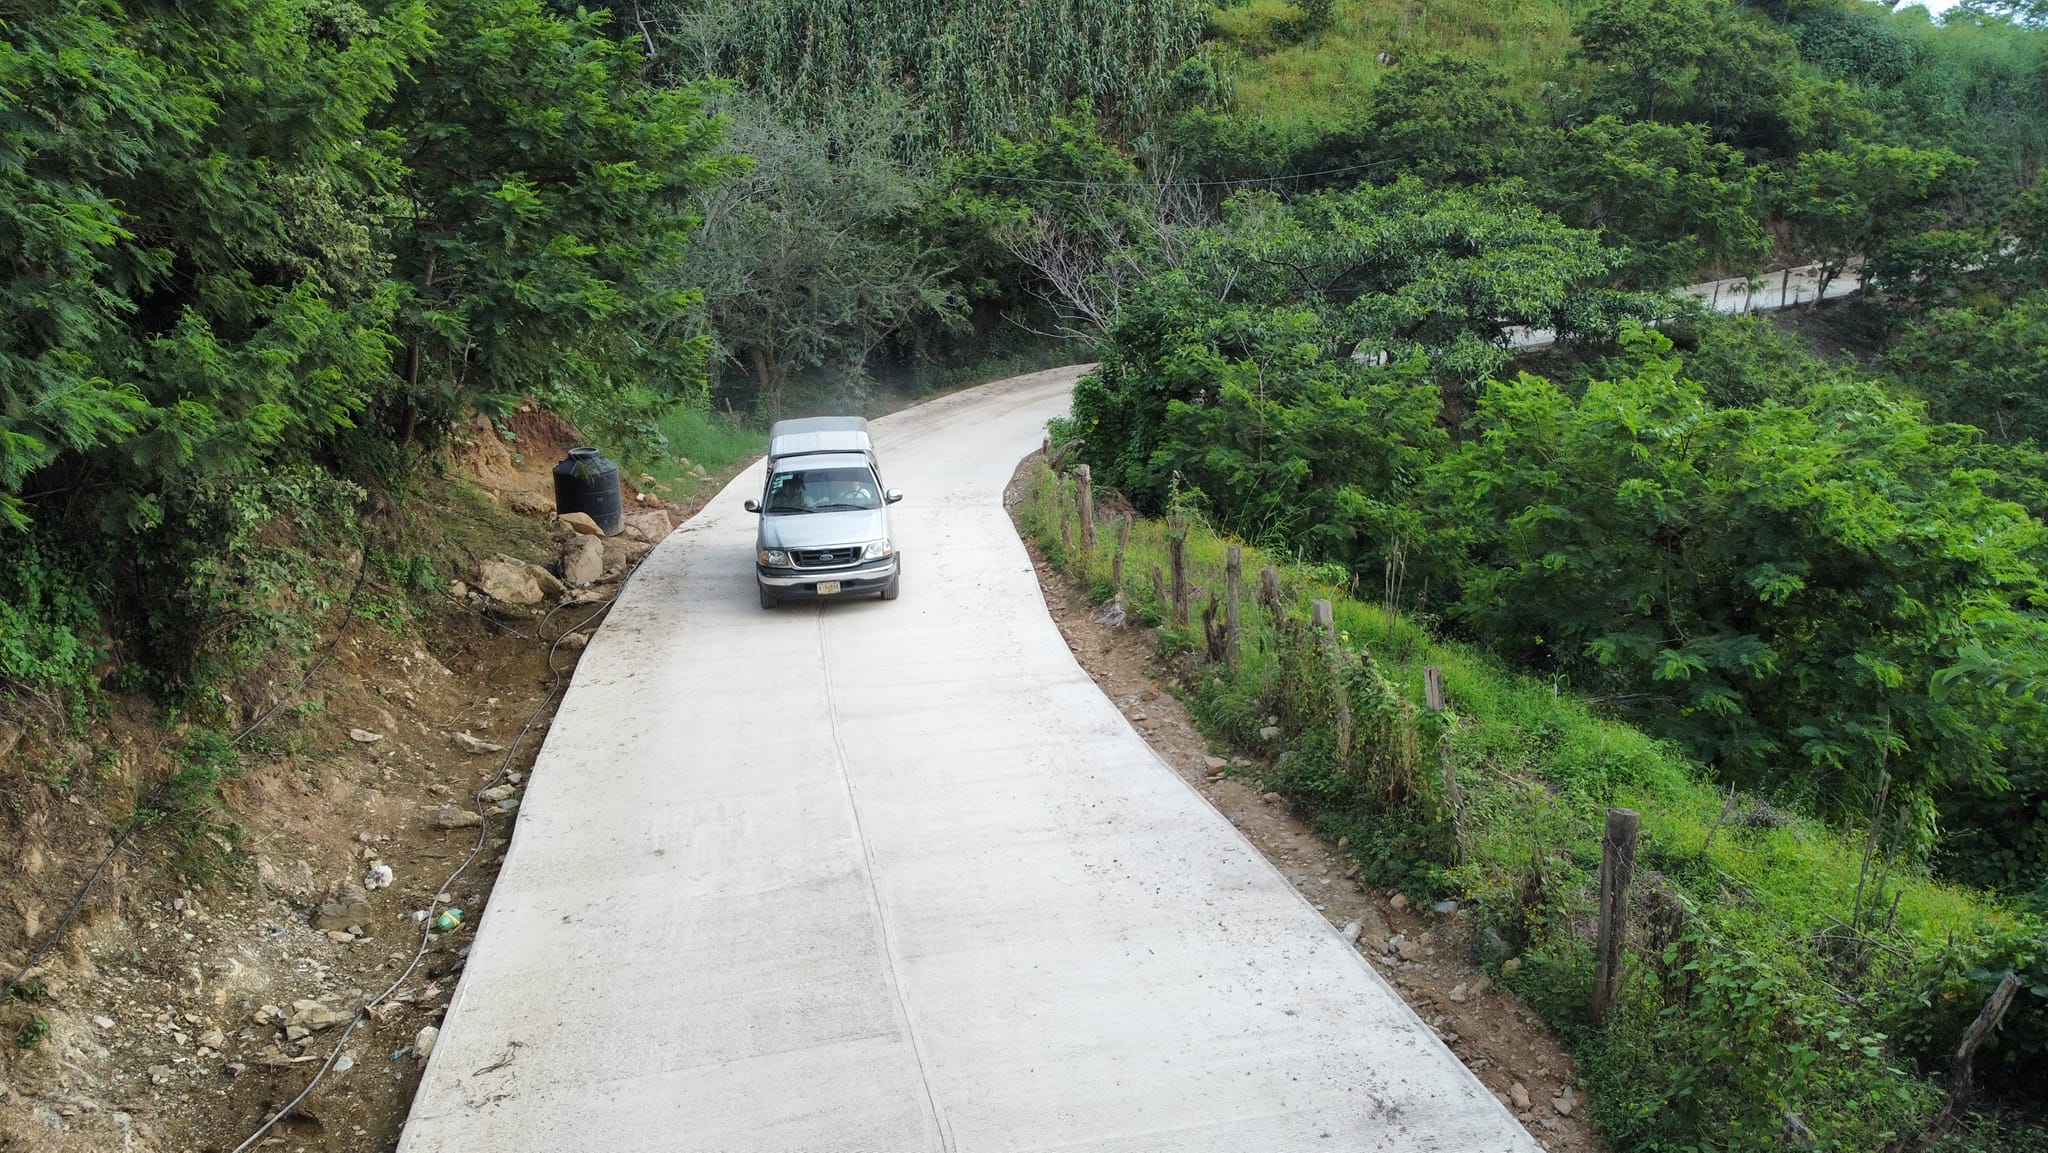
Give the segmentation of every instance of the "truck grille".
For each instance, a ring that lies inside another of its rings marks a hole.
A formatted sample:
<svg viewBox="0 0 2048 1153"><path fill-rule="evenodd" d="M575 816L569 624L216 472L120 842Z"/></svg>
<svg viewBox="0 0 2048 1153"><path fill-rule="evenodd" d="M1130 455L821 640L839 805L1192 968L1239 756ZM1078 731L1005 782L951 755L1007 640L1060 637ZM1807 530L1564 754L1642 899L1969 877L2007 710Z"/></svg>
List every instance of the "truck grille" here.
<svg viewBox="0 0 2048 1153"><path fill-rule="evenodd" d="M859 546L845 546L836 548L792 550L792 558L797 568L829 568L850 566L858 562L861 550Z"/></svg>

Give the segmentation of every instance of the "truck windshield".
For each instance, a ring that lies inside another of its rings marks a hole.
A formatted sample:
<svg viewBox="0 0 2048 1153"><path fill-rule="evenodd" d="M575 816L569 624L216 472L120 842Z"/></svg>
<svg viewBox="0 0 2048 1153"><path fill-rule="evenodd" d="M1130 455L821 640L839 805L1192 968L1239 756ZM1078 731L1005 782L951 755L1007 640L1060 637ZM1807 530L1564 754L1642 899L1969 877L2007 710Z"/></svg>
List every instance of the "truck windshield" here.
<svg viewBox="0 0 2048 1153"><path fill-rule="evenodd" d="M769 481L764 511L773 514L784 514L877 509L882 506L880 492L872 472L862 468L849 467L776 472Z"/></svg>

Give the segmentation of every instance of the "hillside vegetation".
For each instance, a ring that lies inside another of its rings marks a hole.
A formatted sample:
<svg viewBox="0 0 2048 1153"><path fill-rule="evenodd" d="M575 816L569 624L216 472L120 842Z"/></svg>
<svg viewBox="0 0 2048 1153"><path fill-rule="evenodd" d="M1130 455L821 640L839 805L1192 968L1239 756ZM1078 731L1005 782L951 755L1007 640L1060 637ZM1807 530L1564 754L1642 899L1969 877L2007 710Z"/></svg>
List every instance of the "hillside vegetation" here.
<svg viewBox="0 0 2048 1153"><path fill-rule="evenodd" d="M2002 970L2029 972L1976 1115L1942 1139L1984 1149L2037 1147L2048 895L2048 353L2048 36L2039 4L1974 0L1940 21L1858 0L1183 0L854 4L839 0L650 0L595 12L545 0L102 0L0 4L0 708L9 724L84 732L122 695L158 710L182 749L246 716L306 662L314 619L357 557L426 588L455 574L378 532L417 501L452 432L537 403L633 466L681 481L674 458L742 455L776 414L848 409L1057 360L1100 359L1061 432L1106 488L1312 566L1331 587L1385 588L1386 644L1456 653L1467 693L1519 718L1500 746L1570 740L1576 759L1496 754L1533 788L1595 804L1641 794L1676 845L1728 787L1785 816L1784 830L1670 859L1700 953L1679 939L1626 1029L1574 1033L1644 1111L1602 1117L1618 1148L1907 1147L1933 1115L1940 1049ZM1666 293L1689 280L1807 263L1864 279L1853 299L1772 325L1705 315ZM1441 837L1381 837L1381 868L1494 897L1536 831L1509 818L1481 832L1497 871L1453 862ZM1426 795L1358 798L1335 768L1287 787L1365 833L1432 821ZM1827 927L1859 845L1904 878L1897 921L1848 916L1850 968ZM1316 686L1280 678L1210 701L1220 732ZM1575 971L1569 932L1529 927L1527 978ZM1646 1072L1662 1060L1722 1080L1691 1097ZM1564 730L1534 719L1525 675L1571 706ZM1804 1087L1773 1123L1760 1078ZM1825 893L1791 894L1799 845ZM50 791L68 776L17 771L6 787ZM1540 357L1515 350L1523 327L1557 334ZM1634 749L1611 778L1586 747Z"/></svg>
<svg viewBox="0 0 2048 1153"><path fill-rule="evenodd" d="M1227 546L1190 505L1133 525L1118 587L1109 528L1091 553L1076 538L1074 482L1040 469L1019 518L1054 565L1135 620L1157 626L1163 654L1175 658L1191 708L1213 738L1268 764L1257 787L1277 790L1326 837L1348 847L1367 878L1422 902L1450 896L1477 907L1481 960L1571 1041L1600 1130L1616 1148L1749 1150L1791 1147L1870 1150L1920 1147L1942 1096L1915 1068L1941 1068L1980 1006L1983 974L2017 970L2031 987L2048 980L2037 926L1960 887L1930 878L1897 843L1848 837L1752 793L1716 788L1684 754L1540 678L1515 673L1482 649L1436 637L1410 616L1350 595L1343 571L1244 549L1247 590L1261 565L1277 565L1278 602L1242 605L1241 657L1234 663L1204 635L1215 602L1181 626L1140 574L1170 567L1169 536L1183 535L1188 579L1205 597L1222 594ZM1619 1004L1598 1024L1588 1014L1604 810L1618 804L1641 812L1642 832L1632 905L1638 939ZM1985 1072L1987 1084L2015 1101L2037 1099L2046 1002L2022 997ZM2039 1148L2024 1124L1989 1118L1940 1148ZM1440 667L1449 710L1428 712L1423 687L1425 667ZM1325 637L1309 626L1311 598L1334 601L1334 631Z"/></svg>

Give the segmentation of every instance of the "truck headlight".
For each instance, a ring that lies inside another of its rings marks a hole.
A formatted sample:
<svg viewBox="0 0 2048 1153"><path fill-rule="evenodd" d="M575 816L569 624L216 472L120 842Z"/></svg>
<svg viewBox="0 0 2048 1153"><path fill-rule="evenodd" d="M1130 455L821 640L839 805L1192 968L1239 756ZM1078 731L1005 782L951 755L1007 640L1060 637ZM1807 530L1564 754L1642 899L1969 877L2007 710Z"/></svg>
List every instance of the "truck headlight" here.
<svg viewBox="0 0 2048 1153"><path fill-rule="evenodd" d="M758 552L758 561L765 566L782 568L787 567L792 567L788 551L779 549L765 549Z"/></svg>
<svg viewBox="0 0 2048 1153"><path fill-rule="evenodd" d="M893 551L891 543L887 538L864 545L861 557L862 561L883 559L892 555Z"/></svg>

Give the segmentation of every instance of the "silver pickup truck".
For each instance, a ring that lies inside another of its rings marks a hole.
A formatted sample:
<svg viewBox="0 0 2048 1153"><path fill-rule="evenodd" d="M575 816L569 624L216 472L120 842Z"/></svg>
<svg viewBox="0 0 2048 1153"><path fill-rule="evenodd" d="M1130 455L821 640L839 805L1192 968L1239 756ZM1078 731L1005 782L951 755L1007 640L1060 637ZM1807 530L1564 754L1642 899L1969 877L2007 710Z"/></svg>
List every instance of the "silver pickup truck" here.
<svg viewBox="0 0 2048 1153"><path fill-rule="evenodd" d="M761 606L770 609L783 602L876 594L886 601L898 597L901 564L890 533L888 506L902 500L902 492L882 488L877 461L865 421L851 416L778 421L771 428L766 479L761 499L745 501L746 510L759 514L756 574Z"/></svg>

